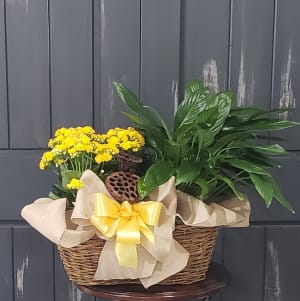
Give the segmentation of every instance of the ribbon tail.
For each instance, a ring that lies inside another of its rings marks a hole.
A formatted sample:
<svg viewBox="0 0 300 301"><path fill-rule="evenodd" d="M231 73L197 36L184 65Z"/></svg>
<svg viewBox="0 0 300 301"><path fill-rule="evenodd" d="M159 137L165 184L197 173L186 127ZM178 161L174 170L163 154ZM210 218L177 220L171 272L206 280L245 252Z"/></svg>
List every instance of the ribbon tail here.
<svg viewBox="0 0 300 301"><path fill-rule="evenodd" d="M132 243L127 243L121 242L121 243L116 241L115 244L115 252L120 266L128 267L136 269L137 267L137 249L136 244Z"/></svg>

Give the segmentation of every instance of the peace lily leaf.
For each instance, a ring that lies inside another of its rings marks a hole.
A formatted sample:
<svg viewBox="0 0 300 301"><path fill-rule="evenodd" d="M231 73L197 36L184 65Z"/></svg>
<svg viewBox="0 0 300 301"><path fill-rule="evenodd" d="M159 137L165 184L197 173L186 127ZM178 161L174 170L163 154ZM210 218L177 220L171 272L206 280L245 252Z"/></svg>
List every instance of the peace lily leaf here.
<svg viewBox="0 0 300 301"><path fill-rule="evenodd" d="M62 187L66 189L67 189L67 184L69 184L73 177L74 178L79 179L81 175L82 174L78 171L74 170L67 170L61 173L62 179Z"/></svg>
<svg viewBox="0 0 300 301"><path fill-rule="evenodd" d="M114 85L118 94L125 105L132 111L138 113L143 113L143 107L140 101L134 93L133 93L123 85L119 83L115 82L114 81Z"/></svg>
<svg viewBox="0 0 300 301"><path fill-rule="evenodd" d="M209 90L207 89L203 89L205 90L199 90L192 94L188 97L178 106L177 111L175 115L174 122L174 131L175 131L180 127L186 124L193 123L195 118L198 114L206 109L208 105L207 102L207 97L209 94Z"/></svg>
<svg viewBox="0 0 300 301"><path fill-rule="evenodd" d="M249 175L251 180L253 183L257 191L260 195L265 201L267 207L269 207L271 204L273 197L273 191L274 191L272 182L271 181L269 176L255 174L251 174L251 172Z"/></svg>
<svg viewBox="0 0 300 301"><path fill-rule="evenodd" d="M196 165L194 161L183 161L176 170L176 185L178 185L182 183L192 183L199 174L199 170L200 170L199 166L197 163Z"/></svg>
<svg viewBox="0 0 300 301"><path fill-rule="evenodd" d="M284 148L277 144L273 144L275 145L259 145L254 148L260 152L261 152L272 155L281 155L286 153L286 150Z"/></svg>
<svg viewBox="0 0 300 301"><path fill-rule="evenodd" d="M200 177L197 177L194 181L194 183L198 185L199 187L200 185L201 191L200 199L202 199L208 194L209 190L209 186L208 182L204 179Z"/></svg>
<svg viewBox="0 0 300 301"><path fill-rule="evenodd" d="M273 186L273 195L276 200L283 206L288 209L291 213L295 214L295 212L293 208L292 208L290 204L285 198L282 194L277 184L274 179L271 179Z"/></svg>
<svg viewBox="0 0 300 301"><path fill-rule="evenodd" d="M157 161L148 169L144 176L145 177L141 177L138 183L138 191L141 198L143 198L150 194L155 188L164 183L168 181L174 174L174 170L167 161Z"/></svg>
<svg viewBox="0 0 300 301"><path fill-rule="evenodd" d="M216 135L221 129L224 123L230 112L231 103L232 101L230 97L227 93L219 93L216 97L217 102L218 106L218 115L217 119L215 123L211 128L210 126L210 131Z"/></svg>
<svg viewBox="0 0 300 301"><path fill-rule="evenodd" d="M232 117L236 117L241 120L243 121L247 121L253 117L258 115L259 114L263 114L267 112L264 108L256 107L236 107L238 108L233 108L230 113L231 118Z"/></svg>
<svg viewBox="0 0 300 301"><path fill-rule="evenodd" d="M235 159L229 159L231 160L227 162L231 164L231 165L235 167L245 171L249 173L260 174L266 175L270 175L269 172L264 169L264 168L257 165L253 164L250 162L245 160Z"/></svg>
<svg viewBox="0 0 300 301"><path fill-rule="evenodd" d="M240 129L246 130L257 131L275 130L279 130L284 129L295 126L296 125L300 125L300 123L298 122L282 120L274 119L260 119L256 120L252 120L240 126Z"/></svg>
<svg viewBox="0 0 300 301"><path fill-rule="evenodd" d="M228 178L224 176L219 176L220 180L224 181L231 189L236 196L239 200L244 200L244 195L236 189L233 182Z"/></svg>
<svg viewBox="0 0 300 301"><path fill-rule="evenodd" d="M205 89L202 82L201 81L197 79L193 79L193 80L188 81L186 85L185 90L184 99L186 99L188 98L197 91Z"/></svg>

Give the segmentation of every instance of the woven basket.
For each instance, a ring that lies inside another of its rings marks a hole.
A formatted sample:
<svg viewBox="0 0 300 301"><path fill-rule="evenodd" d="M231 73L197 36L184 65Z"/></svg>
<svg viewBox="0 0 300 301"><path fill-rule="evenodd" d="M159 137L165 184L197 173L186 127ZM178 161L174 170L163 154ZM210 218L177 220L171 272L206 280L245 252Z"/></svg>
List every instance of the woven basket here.
<svg viewBox="0 0 300 301"><path fill-rule="evenodd" d="M187 266L183 270L159 283L163 285L182 284L189 284L200 281L205 279L206 273L210 264L217 234L217 228L202 228L183 225L176 225L176 228L173 234L174 239L190 253L190 255ZM110 285L130 283L139 283L138 280L119 280L94 280L93 277L97 268L99 256L104 245L105 241L95 236L93 238L77 246L70 248L65 248L58 245L58 249L66 271L71 281L81 285Z"/></svg>

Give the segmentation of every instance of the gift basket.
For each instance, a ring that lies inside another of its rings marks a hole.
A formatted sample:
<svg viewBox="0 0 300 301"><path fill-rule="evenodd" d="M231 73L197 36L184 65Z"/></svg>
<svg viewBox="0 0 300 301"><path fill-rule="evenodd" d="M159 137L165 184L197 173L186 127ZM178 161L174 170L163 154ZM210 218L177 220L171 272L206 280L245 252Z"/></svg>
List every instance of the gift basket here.
<svg viewBox="0 0 300 301"><path fill-rule="evenodd" d="M177 109L171 129L153 108L146 106L128 89L120 83L115 83L115 88L128 111L124 113L132 123L134 127L109 129L106 133L97 133L89 126L58 129L49 141L49 150L44 153L40 162L40 169L53 169L58 177L58 183L53 186L48 198L41 198L23 208L22 215L32 226L57 245L63 263L70 280L83 285L107 285L125 283L140 283L146 288L155 285L190 284L204 279L210 263L219 227L245 227L249 225L250 203L242 191L244 185L256 190L269 208L274 199L293 212L269 171L279 166L273 156L285 154L284 148L277 144L266 144L265 132L279 130L297 125L299 123L279 119L280 115L284 110L268 110L258 107L235 107L233 93L226 91L214 95L198 79L187 82L183 99ZM268 136L269 141L276 138Z"/></svg>

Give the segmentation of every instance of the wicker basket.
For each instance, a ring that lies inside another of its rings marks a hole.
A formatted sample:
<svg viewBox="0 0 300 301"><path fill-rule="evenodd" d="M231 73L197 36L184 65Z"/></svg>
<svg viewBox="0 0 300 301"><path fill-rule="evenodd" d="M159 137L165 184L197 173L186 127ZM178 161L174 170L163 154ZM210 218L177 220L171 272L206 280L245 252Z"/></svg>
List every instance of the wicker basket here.
<svg viewBox="0 0 300 301"><path fill-rule="evenodd" d="M189 284L200 281L205 279L206 273L210 264L217 234L217 228L203 228L180 225L177 224L173 236L190 254L187 266L180 272L160 282L161 285L184 284ZM105 241L95 236L93 238L73 248L65 248L58 245L58 249L66 271L71 281L81 285L111 285L129 283L139 283L138 280L94 280L93 277L98 265L99 256L104 245Z"/></svg>

